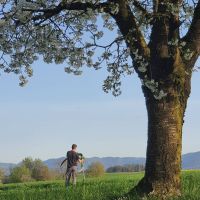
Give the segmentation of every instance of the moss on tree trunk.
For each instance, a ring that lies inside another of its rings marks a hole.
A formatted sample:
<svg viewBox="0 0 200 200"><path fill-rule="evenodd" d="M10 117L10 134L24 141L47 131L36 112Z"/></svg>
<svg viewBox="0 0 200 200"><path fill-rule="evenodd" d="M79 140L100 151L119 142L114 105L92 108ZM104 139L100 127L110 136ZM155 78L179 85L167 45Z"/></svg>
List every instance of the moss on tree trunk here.
<svg viewBox="0 0 200 200"><path fill-rule="evenodd" d="M140 189L144 192L149 194L158 196L162 194L162 197L167 196L174 196L180 195L181 185L180 181L181 161L182 137L182 129L184 109L179 103L171 101L169 102L159 102L153 99L151 99L146 102L148 113L148 139L147 152L146 169L144 178L138 185L138 189Z"/></svg>
<svg viewBox="0 0 200 200"><path fill-rule="evenodd" d="M168 92L168 96L161 100L156 100L149 92L144 89L144 93L145 97L148 116L148 137L146 159L145 173L144 177L138 184L135 189L141 194L145 194L159 197L162 199L173 196L181 196L181 163L182 141L182 129L184 121L184 115L187 103L188 98L190 93L191 79L191 74L189 75L180 72L178 68L173 66L174 70L163 83L163 88ZM181 72L184 68L180 65L179 65ZM177 71L181 76L177 77Z"/></svg>

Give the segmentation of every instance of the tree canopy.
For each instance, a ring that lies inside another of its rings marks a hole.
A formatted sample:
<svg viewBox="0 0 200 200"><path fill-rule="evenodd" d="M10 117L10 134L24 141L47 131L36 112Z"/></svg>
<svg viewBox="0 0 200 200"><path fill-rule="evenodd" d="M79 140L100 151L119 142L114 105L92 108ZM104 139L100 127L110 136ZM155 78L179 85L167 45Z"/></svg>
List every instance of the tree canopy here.
<svg viewBox="0 0 200 200"><path fill-rule="evenodd" d="M200 4L197 0L171 1L168 0L160 2L155 1L121 0L110 0L106 1L92 0L76 0L72 1L60 0L59 1L51 0L46 1L42 0L3 0L0 4L0 67L3 71L8 73L12 72L19 75L21 87L27 83L27 77L31 77L33 73L32 65L34 61L42 57L45 62L49 63L54 62L57 64L66 63L65 72L77 75L82 74L82 66L92 67L96 69L107 66L108 76L103 85L104 91L112 90L114 95L118 95L121 93L120 86L121 82L120 79L123 74L131 74L136 71L143 85L151 91L156 99L160 99L167 95L160 87L160 82L158 78L152 76L151 62L150 57L152 53L153 45L150 37L155 31L153 26L161 21L166 25L160 28L165 29L168 35L167 40L163 40L168 51L167 56L163 48L163 59L174 60L177 53L182 55L182 58L185 62L193 60L194 63L199 55L200 37L199 31L200 23ZM111 41L106 38L108 31L112 31L113 37Z"/></svg>

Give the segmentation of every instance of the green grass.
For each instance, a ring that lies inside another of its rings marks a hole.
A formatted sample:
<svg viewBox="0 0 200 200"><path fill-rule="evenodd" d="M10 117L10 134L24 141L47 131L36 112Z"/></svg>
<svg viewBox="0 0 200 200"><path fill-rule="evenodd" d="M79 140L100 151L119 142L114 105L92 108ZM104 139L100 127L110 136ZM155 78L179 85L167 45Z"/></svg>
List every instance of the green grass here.
<svg viewBox="0 0 200 200"><path fill-rule="evenodd" d="M84 183L82 177L79 177L77 185L75 188L71 187L66 191L64 185L64 181L55 181L37 182L17 184L10 184L0 185L0 200L66 200L126 200L122 198L130 189L136 185L138 181L142 178L143 174L141 173L119 173L115 174L107 174L101 178L86 178ZM176 200L200 200L200 171L183 171L182 174L182 178L183 194L181 198L176 198ZM129 199L138 199L140 198L135 196Z"/></svg>

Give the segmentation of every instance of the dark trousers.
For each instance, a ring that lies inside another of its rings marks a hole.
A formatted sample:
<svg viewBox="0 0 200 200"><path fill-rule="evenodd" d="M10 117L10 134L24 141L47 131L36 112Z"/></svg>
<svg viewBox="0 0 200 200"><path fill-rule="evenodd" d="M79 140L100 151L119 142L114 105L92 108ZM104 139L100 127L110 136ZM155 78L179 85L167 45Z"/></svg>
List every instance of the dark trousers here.
<svg viewBox="0 0 200 200"><path fill-rule="evenodd" d="M69 168L67 168L66 175L66 182L65 183L67 188L70 184L70 180L72 176L72 182L75 187L76 183L76 180L77 166L73 166Z"/></svg>

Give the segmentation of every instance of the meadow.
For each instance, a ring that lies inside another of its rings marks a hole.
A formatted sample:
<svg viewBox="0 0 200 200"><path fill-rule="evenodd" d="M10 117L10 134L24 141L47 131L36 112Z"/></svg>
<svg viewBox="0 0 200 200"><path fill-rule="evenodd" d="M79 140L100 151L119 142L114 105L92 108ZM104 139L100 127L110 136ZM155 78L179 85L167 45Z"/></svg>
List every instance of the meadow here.
<svg viewBox="0 0 200 200"><path fill-rule="evenodd" d="M86 176L85 182L81 174L78 178L77 186L75 188L71 187L67 190L64 185L64 181L50 181L38 182L15 184L10 184L0 185L0 200L66 200L129 200L137 200L141 199L138 196L134 195L131 197L125 197L125 194L135 185L136 185L143 175L143 173L114 173L112 174L106 174L100 178L87 178ZM182 174L182 196L174 199L179 200L200 200L200 171L183 171ZM153 200L153 198L144 198L149 199Z"/></svg>

